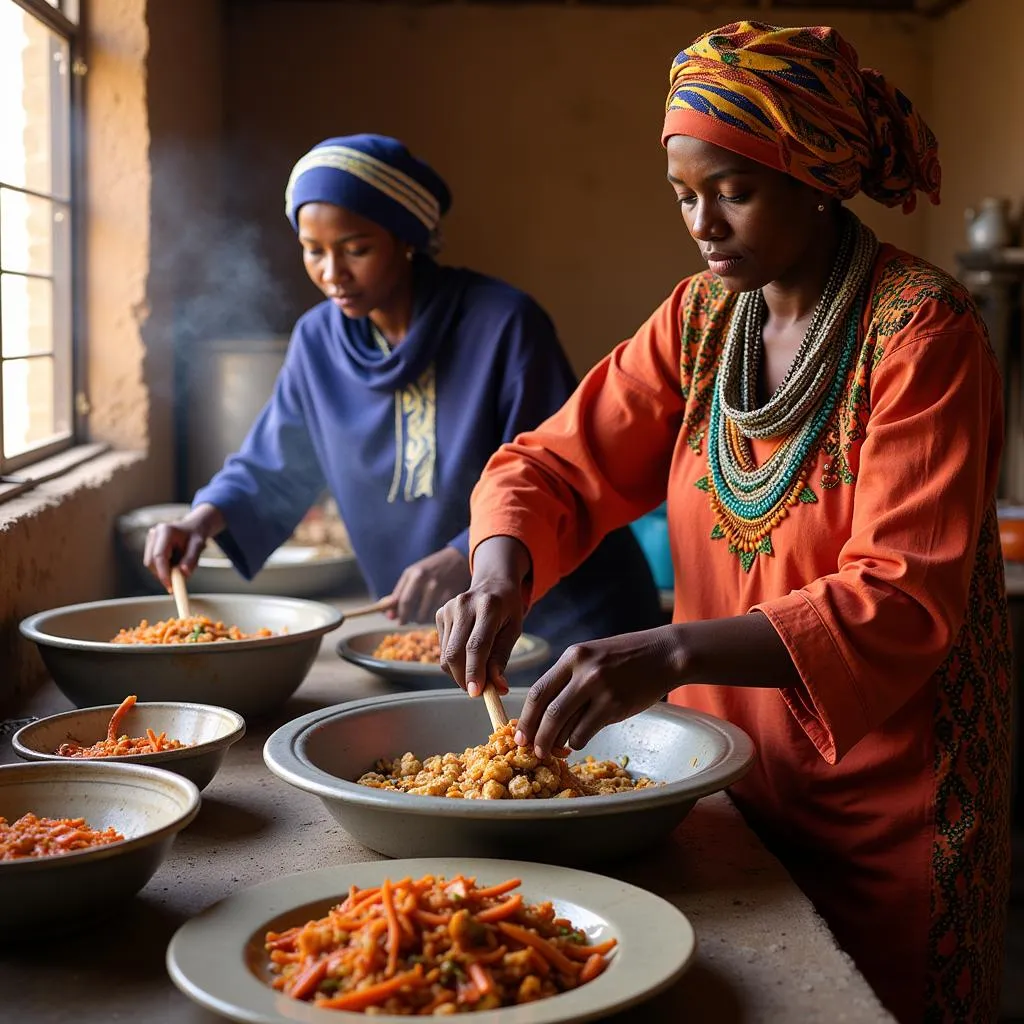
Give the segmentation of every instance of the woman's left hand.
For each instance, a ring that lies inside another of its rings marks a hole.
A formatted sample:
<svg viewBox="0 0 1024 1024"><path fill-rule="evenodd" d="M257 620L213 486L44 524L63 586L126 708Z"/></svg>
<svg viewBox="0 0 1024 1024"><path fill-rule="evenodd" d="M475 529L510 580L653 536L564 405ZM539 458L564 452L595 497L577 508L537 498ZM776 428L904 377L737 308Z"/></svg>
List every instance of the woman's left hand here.
<svg viewBox="0 0 1024 1024"><path fill-rule="evenodd" d="M669 691L682 684L684 658L677 631L671 625L654 629L576 644L566 650L553 667L531 687L519 719L516 742L525 745L533 745L539 757L566 747L577 750L585 746L598 731L607 725L624 720L650 707Z"/></svg>
<svg viewBox="0 0 1024 1024"><path fill-rule="evenodd" d="M416 622L420 623L433 622L438 609L451 599L469 588L471 578L468 560L455 548L447 546L408 566L402 573L391 595L395 601L395 605L388 615L404 623Z"/></svg>

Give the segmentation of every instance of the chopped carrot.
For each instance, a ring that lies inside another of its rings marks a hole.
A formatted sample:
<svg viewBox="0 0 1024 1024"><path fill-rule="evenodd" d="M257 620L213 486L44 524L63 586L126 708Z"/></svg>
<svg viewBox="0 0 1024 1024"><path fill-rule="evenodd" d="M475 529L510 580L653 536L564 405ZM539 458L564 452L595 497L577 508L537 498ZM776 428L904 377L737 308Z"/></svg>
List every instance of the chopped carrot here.
<svg viewBox="0 0 1024 1024"><path fill-rule="evenodd" d="M112 742L116 741L119 735L120 723L130 710L137 700L136 695L129 695L122 702L114 712L108 725L107 736L108 741Z"/></svg>
<svg viewBox="0 0 1024 1024"><path fill-rule="evenodd" d="M324 1000L319 1000L313 1005L324 1008L359 1011L383 1002L406 986L414 986L422 984L422 967L418 964L415 969L396 976L386 981L367 986L344 995Z"/></svg>
<svg viewBox="0 0 1024 1024"><path fill-rule="evenodd" d="M541 953L535 949L529 947L530 960L533 965L536 972L543 977L547 977L550 973L551 968L549 963Z"/></svg>
<svg viewBox="0 0 1024 1024"><path fill-rule="evenodd" d="M617 940L613 938L602 943L593 945L585 945L567 944L565 948L565 953L573 959L582 960L587 960L590 956L595 954L604 955L611 951L617 944Z"/></svg>
<svg viewBox="0 0 1024 1024"><path fill-rule="evenodd" d="M469 964L468 969L469 976L481 994L484 995L494 991L495 987L494 979L487 967L482 965L479 961L474 961Z"/></svg>
<svg viewBox="0 0 1024 1024"><path fill-rule="evenodd" d="M352 910L378 902L380 898L380 888L371 888L373 889L364 890L348 909Z"/></svg>
<svg viewBox="0 0 1024 1024"><path fill-rule="evenodd" d="M523 899L521 894L515 894L511 898L485 910L478 912L475 916L479 922L496 922L510 916L522 907Z"/></svg>
<svg viewBox="0 0 1024 1024"><path fill-rule="evenodd" d="M445 926L449 924L453 916L451 913L445 914L439 914L420 909L416 909L413 914L414 918L424 924L434 927Z"/></svg>
<svg viewBox="0 0 1024 1024"><path fill-rule="evenodd" d="M409 916L409 914L403 911L396 911L399 924L403 933L411 940L415 941L416 937L416 930Z"/></svg>
<svg viewBox="0 0 1024 1024"><path fill-rule="evenodd" d="M475 898L487 898L501 895L521 885L521 880L517 878L513 878L497 885L474 890L469 894Z"/></svg>
<svg viewBox="0 0 1024 1024"><path fill-rule="evenodd" d="M574 975L579 971L579 965L570 960L550 942L539 935L523 927L502 920L497 925L506 935L525 946L532 947L540 953L554 966L565 974Z"/></svg>
<svg viewBox="0 0 1024 1024"><path fill-rule="evenodd" d="M326 975L328 963L326 959L322 958L315 962L296 978L295 982L288 991L289 995L296 999L304 999L313 993L324 979Z"/></svg>
<svg viewBox="0 0 1024 1024"><path fill-rule="evenodd" d="M388 978L394 976L397 970L400 938L400 926L393 902L391 884L389 880L385 879L381 888L382 899L387 921L387 964L385 973Z"/></svg>
<svg viewBox="0 0 1024 1024"><path fill-rule="evenodd" d="M603 972L607 965L607 962L601 954L595 953L588 958L579 974L578 981L581 984L591 981Z"/></svg>
<svg viewBox="0 0 1024 1024"><path fill-rule="evenodd" d="M491 964L501 961L507 952L507 946L501 945L493 950L482 953L476 953L475 950L473 954L477 963L486 964Z"/></svg>

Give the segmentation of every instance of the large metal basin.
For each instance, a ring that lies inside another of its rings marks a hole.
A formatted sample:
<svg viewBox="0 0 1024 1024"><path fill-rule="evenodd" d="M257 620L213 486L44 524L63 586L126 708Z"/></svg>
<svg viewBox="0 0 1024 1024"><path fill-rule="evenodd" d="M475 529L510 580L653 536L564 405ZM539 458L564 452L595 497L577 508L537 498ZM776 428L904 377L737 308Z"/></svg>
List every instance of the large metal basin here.
<svg viewBox="0 0 1024 1024"><path fill-rule="evenodd" d="M250 718L270 714L281 706L301 684L318 653L322 636L339 625L343 615L332 606L307 600L269 596L219 594L191 597L192 614L205 615L250 632L265 626L278 635L260 639L199 644L157 645L125 645L108 642L122 627L135 627L144 617L152 623L176 614L170 597L137 597L77 604L35 614L21 623L21 634L37 644L47 668L59 689L78 707L120 703L128 694L135 694L140 702L175 701L220 705Z"/></svg>
<svg viewBox="0 0 1024 1024"><path fill-rule="evenodd" d="M353 837L375 851L394 857L498 856L577 865L607 862L638 852L662 839L683 820L698 798L729 786L747 771L755 756L752 742L740 728L704 714L661 704L631 719L606 728L572 760L591 754L600 759L629 758L629 770L666 785L606 797L517 801L456 800L388 792L360 786L354 782L380 758L411 751L422 758L436 753L457 752L485 741L490 729L484 705L453 688L452 692L426 691L365 699L313 712L285 724L268 738L263 755L270 770L295 787L321 797L330 813ZM520 713L526 690L513 690L504 700L511 717Z"/></svg>

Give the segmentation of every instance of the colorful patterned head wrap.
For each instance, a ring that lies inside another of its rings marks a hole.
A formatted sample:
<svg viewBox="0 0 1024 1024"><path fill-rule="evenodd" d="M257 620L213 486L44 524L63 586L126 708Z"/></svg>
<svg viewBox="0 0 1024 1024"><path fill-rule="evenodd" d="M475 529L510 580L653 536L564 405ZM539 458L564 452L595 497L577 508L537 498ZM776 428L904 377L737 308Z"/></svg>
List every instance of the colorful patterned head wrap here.
<svg viewBox="0 0 1024 1024"><path fill-rule="evenodd" d="M308 202L325 202L343 207L380 225L419 250L427 250L436 236L440 220L450 207L451 197L447 185L431 167L415 157L398 140L381 135L361 134L327 139L313 148L297 162L290 175L285 194L286 213L296 231L299 207Z"/></svg>
<svg viewBox="0 0 1024 1024"><path fill-rule="evenodd" d="M675 134L697 137L784 172L825 193L847 200L859 191L888 206L901 205L906 213L914 209L917 189L939 202L940 170L935 136L910 102L877 71L859 68L856 50L833 29L824 26L781 28L757 22L743 21L729 24L701 37L674 59L662 141Z"/></svg>

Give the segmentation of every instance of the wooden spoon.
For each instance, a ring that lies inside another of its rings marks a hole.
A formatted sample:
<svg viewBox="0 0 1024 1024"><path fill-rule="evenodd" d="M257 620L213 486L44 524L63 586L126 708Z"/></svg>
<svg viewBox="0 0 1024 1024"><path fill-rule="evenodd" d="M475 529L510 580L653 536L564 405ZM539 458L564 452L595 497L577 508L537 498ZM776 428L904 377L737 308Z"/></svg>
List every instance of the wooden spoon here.
<svg viewBox="0 0 1024 1024"><path fill-rule="evenodd" d="M173 597L176 605L178 619L187 619L191 617L189 600L184 577L179 568L175 567L171 571L171 580Z"/></svg>

